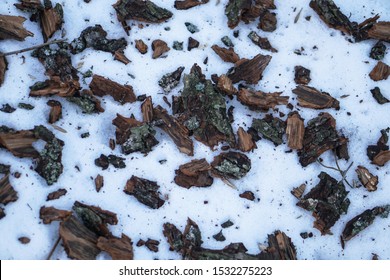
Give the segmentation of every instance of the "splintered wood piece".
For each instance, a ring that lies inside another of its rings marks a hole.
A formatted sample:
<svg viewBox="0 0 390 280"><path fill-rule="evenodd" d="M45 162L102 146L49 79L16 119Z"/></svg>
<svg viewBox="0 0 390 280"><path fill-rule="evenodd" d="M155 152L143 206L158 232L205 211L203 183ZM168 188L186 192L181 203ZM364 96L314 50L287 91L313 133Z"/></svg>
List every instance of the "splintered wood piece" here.
<svg viewBox="0 0 390 280"><path fill-rule="evenodd" d="M6 58L2 56L0 56L0 88L1 86L4 82L5 78L5 73L7 69L7 65L8 65Z"/></svg>
<svg viewBox="0 0 390 280"><path fill-rule="evenodd" d="M63 243L64 248L69 258L79 260L92 260L96 259L96 256L100 253L100 249L96 245L98 241L98 236L87 228L86 226L77 220L74 216L70 216L69 218L64 221L60 223L59 233Z"/></svg>
<svg viewBox="0 0 390 280"><path fill-rule="evenodd" d="M294 81L298 84L306 85L311 81L310 74L311 71L310 70L305 68L306 67L299 66L295 66L295 76Z"/></svg>
<svg viewBox="0 0 390 280"><path fill-rule="evenodd" d="M303 145L304 131L305 133L304 121L300 116L298 112L294 112L290 114L289 115L286 122L287 123L286 132L287 137L288 141L288 147L292 149L302 149Z"/></svg>
<svg viewBox="0 0 390 280"><path fill-rule="evenodd" d="M248 37L254 44L258 46L262 49L270 51L274 53L278 51L274 48L272 46L267 38L260 37L256 32L252 31L251 31L248 36Z"/></svg>
<svg viewBox="0 0 390 280"><path fill-rule="evenodd" d="M272 57L268 55L264 56L260 54L249 60L247 59L242 59L236 63L236 66L230 70L227 75L231 79L234 84L240 81L245 81L250 84L257 84L259 80L261 80L264 71L271 60Z"/></svg>
<svg viewBox="0 0 390 280"><path fill-rule="evenodd" d="M189 130L175 118L167 113L168 112L158 105L153 111L156 119L160 119L163 123L161 127L172 139L180 151L181 152L190 156L193 156L194 150L193 142L189 136Z"/></svg>
<svg viewBox="0 0 390 280"><path fill-rule="evenodd" d="M148 96L142 104L141 107L141 111L143 116L143 120L145 123L149 123L153 121L153 108L152 97Z"/></svg>
<svg viewBox="0 0 390 280"><path fill-rule="evenodd" d="M101 189L104 185L104 177L99 174L98 174L94 181L95 183L95 187L97 192L100 192Z"/></svg>
<svg viewBox="0 0 390 280"><path fill-rule="evenodd" d="M386 22L382 21L374 24L368 31L368 36L369 38L381 40L390 43L390 22L388 21Z"/></svg>
<svg viewBox="0 0 390 280"><path fill-rule="evenodd" d="M18 198L18 197L17 193L11 185L9 181L9 175L7 175L0 179L0 204L7 205L8 203L16 201Z"/></svg>
<svg viewBox="0 0 390 280"><path fill-rule="evenodd" d="M113 260L133 260L134 255L133 252L133 248L131 240L129 237L122 233L122 234L121 238L113 237L109 237L107 238L103 237L99 237L97 243L97 247L101 250L106 252L110 255Z"/></svg>
<svg viewBox="0 0 390 280"><path fill-rule="evenodd" d="M240 126L237 132L238 138L238 147L241 151L246 152L253 151L257 146L255 142L252 138L252 135L247 132L241 127Z"/></svg>
<svg viewBox="0 0 390 280"><path fill-rule="evenodd" d="M61 5L56 3L55 7L47 8L46 8L40 13L40 17L42 32L44 39L45 43L47 40L53 36L56 31L61 29L63 21L63 10Z"/></svg>
<svg viewBox="0 0 390 280"><path fill-rule="evenodd" d="M388 150L386 151L382 151L380 152L373 158L372 163L377 165L380 166L384 166L390 159L390 151Z"/></svg>
<svg viewBox="0 0 390 280"><path fill-rule="evenodd" d="M378 176L374 176L374 175L370 173L368 169L364 167L359 165L355 171L356 171L359 180L366 189L371 192L377 190L378 178Z"/></svg>
<svg viewBox="0 0 390 280"><path fill-rule="evenodd" d="M130 63L131 62L125 55L123 50L119 50L115 51L114 55L114 59L121 62L126 65Z"/></svg>
<svg viewBox="0 0 390 280"><path fill-rule="evenodd" d="M39 158L39 153L35 149L32 144L39 139L35 136L33 131L21 130L21 131L6 133L0 133L0 147L2 146L12 153L14 156L23 158L24 157Z"/></svg>
<svg viewBox="0 0 390 280"><path fill-rule="evenodd" d="M135 46L138 51L142 54L146 54L148 50L148 46L145 44L143 40L139 39L140 40L135 40Z"/></svg>
<svg viewBox="0 0 390 280"><path fill-rule="evenodd" d="M174 6L177 10L186 10L194 7L200 5L205 4L209 2L209 0L181 0L183 1L178 0L180 1L175 1Z"/></svg>
<svg viewBox="0 0 390 280"><path fill-rule="evenodd" d="M191 37L189 37L188 40L188 45L187 50L190 51L195 48L198 48L200 44L199 41L198 41L195 39Z"/></svg>
<svg viewBox="0 0 390 280"><path fill-rule="evenodd" d="M292 189L291 194L293 194L297 199L301 199L301 198L304 193L306 189L306 185L305 184L301 184L299 187L293 188L293 191Z"/></svg>
<svg viewBox="0 0 390 280"><path fill-rule="evenodd" d="M254 193L250 191L245 191L238 196L241 198L242 198L252 201L256 200L255 199Z"/></svg>
<svg viewBox="0 0 390 280"><path fill-rule="evenodd" d="M152 41L152 48L153 52L152 57L154 59L161 57L164 53L168 52L170 49L165 41L159 39Z"/></svg>
<svg viewBox="0 0 390 280"><path fill-rule="evenodd" d="M49 115L49 123L52 124L58 121L62 116L62 107L61 103L55 100L49 100L47 103L51 108Z"/></svg>
<svg viewBox="0 0 390 280"><path fill-rule="evenodd" d="M272 13L267 10L260 16L260 21L258 27L260 29L267 32L272 32L276 30L277 22L276 14L274 13Z"/></svg>
<svg viewBox="0 0 390 280"><path fill-rule="evenodd" d="M182 187L189 188L194 186L197 187L207 187L213 185L213 179L210 175L211 166L204 158L199 160L192 160L191 162L181 165L178 170L175 171L176 175L174 179L176 184Z"/></svg>
<svg viewBox="0 0 390 280"><path fill-rule="evenodd" d="M63 210L57 209L53 207L48 207L42 206L40 209L40 219L42 219L44 224L49 224L54 221L63 221L67 218L72 215L72 212L70 211Z"/></svg>
<svg viewBox="0 0 390 280"><path fill-rule="evenodd" d="M66 195L67 191L66 189L61 188L56 191L49 193L47 197L46 201L54 200L58 199L63 196Z"/></svg>
<svg viewBox="0 0 390 280"><path fill-rule="evenodd" d="M89 86L94 95L101 97L107 95L112 96L114 100L119 102L122 104L128 103L132 103L136 101L136 98L133 89L130 85L121 85L115 82L101 76L97 75L93 75L92 81Z"/></svg>
<svg viewBox="0 0 390 280"><path fill-rule="evenodd" d="M26 19L26 18L18 16L2 15L0 15L0 40L11 39L17 40L20 41L24 41L27 36L34 36L34 34L23 27L23 24Z"/></svg>
<svg viewBox="0 0 390 280"><path fill-rule="evenodd" d="M251 160L244 154L237 152L230 151L226 153L222 153L219 155L214 157L214 159L211 165L213 167L212 172L213 176L220 178L225 178L240 179L246 175L250 171L251 167Z"/></svg>
<svg viewBox="0 0 390 280"><path fill-rule="evenodd" d="M295 247L291 240L285 233L278 230L272 234L268 236L268 248L263 252L259 253L259 259L280 260L295 260L297 259Z"/></svg>
<svg viewBox="0 0 390 280"><path fill-rule="evenodd" d="M157 252L159 251L158 247L160 243L158 240L148 239L145 243L145 245L149 250L153 252Z"/></svg>
<svg viewBox="0 0 390 280"><path fill-rule="evenodd" d="M389 77L390 73L390 66L380 61L379 61L369 74L370 78L375 81L385 80Z"/></svg>
<svg viewBox="0 0 390 280"><path fill-rule="evenodd" d="M59 79L50 79L52 80L47 80L43 82L39 82L30 87L30 96L33 97L50 96L54 95L62 97L70 97L74 95L79 87L79 83L76 81L74 81L74 84L69 84L61 82Z"/></svg>
<svg viewBox="0 0 390 280"><path fill-rule="evenodd" d="M239 101L243 104L247 106L252 110L258 110L266 112L270 109L274 109L278 105L288 105L289 96L281 96L282 92L267 93L260 91L255 91L245 88L241 88L239 92L237 97Z"/></svg>
<svg viewBox="0 0 390 280"><path fill-rule="evenodd" d="M276 7L273 0L258 0L254 1L250 0L229 0L225 8L225 14L228 19L228 24L229 28L233 29L238 25L241 20L247 24L255 20L260 16L265 13L266 9L275 9Z"/></svg>
<svg viewBox="0 0 390 280"><path fill-rule="evenodd" d="M239 56L235 53L234 48L230 47L229 49L217 46L218 45L214 45L211 47L213 50L223 61L228 62L235 63L240 60Z"/></svg>
<svg viewBox="0 0 390 280"><path fill-rule="evenodd" d="M232 81L225 75L220 75L222 76L218 77L217 87L219 91L227 95L228 96L232 96L237 94L238 92L238 91L233 85Z"/></svg>
<svg viewBox="0 0 390 280"><path fill-rule="evenodd" d="M125 193L133 196L141 203L153 209L157 209L161 207L165 202L162 198L161 200L158 190L160 187L156 182L141 178L133 176L127 181L124 191Z"/></svg>
<svg viewBox="0 0 390 280"><path fill-rule="evenodd" d="M298 105L308 108L317 109L335 108L336 110L340 110L339 101L331 96L327 92L322 92L312 87L307 86L303 85L298 85L293 91L298 97Z"/></svg>

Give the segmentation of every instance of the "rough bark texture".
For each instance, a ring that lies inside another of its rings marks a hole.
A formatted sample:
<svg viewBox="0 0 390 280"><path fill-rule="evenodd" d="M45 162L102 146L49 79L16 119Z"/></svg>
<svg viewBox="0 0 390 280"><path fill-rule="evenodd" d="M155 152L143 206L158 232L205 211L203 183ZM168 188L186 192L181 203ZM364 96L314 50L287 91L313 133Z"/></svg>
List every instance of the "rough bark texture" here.
<svg viewBox="0 0 390 280"><path fill-rule="evenodd" d="M261 15L260 20L258 27L260 29L267 32L272 32L276 30L277 25L277 21L276 14L274 13L272 13L267 10Z"/></svg>
<svg viewBox="0 0 390 280"><path fill-rule="evenodd" d="M63 196L66 195L67 191L66 189L61 188L56 191L49 193L47 197L46 201L54 200L58 199Z"/></svg>
<svg viewBox="0 0 390 280"><path fill-rule="evenodd" d="M237 152L231 151L226 153L222 153L214 158L213 162L211 163L213 175L220 178L225 178L240 179L246 175L250 171L251 167L251 160L244 154Z"/></svg>
<svg viewBox="0 0 390 280"><path fill-rule="evenodd" d="M7 205L8 203L16 201L18 198L18 197L17 193L11 185L9 181L9 175L7 175L0 179L0 204Z"/></svg>
<svg viewBox="0 0 390 280"><path fill-rule="evenodd" d="M49 120L47 121L51 124L52 124L58 121L62 116L62 107L61 103L55 100L49 100L47 103L51 108L49 115Z"/></svg>
<svg viewBox="0 0 390 280"><path fill-rule="evenodd" d="M41 12L40 16L40 20L44 41L47 42L49 38L53 36L56 31L61 29L63 22L63 9L62 7L58 2L54 7L46 8Z"/></svg>
<svg viewBox="0 0 390 280"><path fill-rule="evenodd" d="M18 16L0 15L0 40L13 39L13 40L24 41L26 37L31 36L35 35L34 34L30 32L23 27L23 24L26 19L23 17Z"/></svg>
<svg viewBox="0 0 390 280"><path fill-rule="evenodd" d="M286 133L288 141L288 143L287 144L289 148L294 149L302 149L303 145L303 140L305 131L304 122L304 121L300 116L298 112L292 112L294 113L290 113L287 119L286 124L287 122Z"/></svg>
<svg viewBox="0 0 390 280"><path fill-rule="evenodd" d="M270 109L274 109L277 105L288 105L289 96L281 96L282 92L267 93L260 91L255 91L245 88L241 88L237 96L238 100L243 104L247 106L252 110L257 110L261 111L266 112Z"/></svg>
<svg viewBox="0 0 390 280"><path fill-rule="evenodd" d="M259 36L256 32L252 31L251 31L248 36L248 37L254 44L258 46L262 49L270 51L274 53L278 51L274 48L272 46L268 39L264 37L264 38Z"/></svg>
<svg viewBox="0 0 390 280"><path fill-rule="evenodd" d="M121 238L113 237L106 238L104 237L99 237L97 243L97 247L101 250L106 252L110 255L113 260L133 260L134 255L133 252L133 248L131 240L129 237L122 233L122 234Z"/></svg>
<svg viewBox="0 0 390 280"><path fill-rule="evenodd" d="M40 209L40 220L41 218L44 224L49 224L54 221L62 221L71 216L73 212L64 210L57 209L53 207L48 207L42 206Z"/></svg>
<svg viewBox="0 0 390 280"><path fill-rule="evenodd" d="M205 4L209 2L209 0L182 0L184 1L177 0L179 1L175 1L174 6L177 10L186 10L192 8L196 6Z"/></svg>
<svg viewBox="0 0 390 280"><path fill-rule="evenodd" d="M250 60L246 59L242 59L236 63L236 66L230 70L227 75L231 79L234 84L240 81L244 81L250 84L257 84L259 80L261 80L263 72L271 60L271 56L258 54L258 55L251 59Z"/></svg>
<svg viewBox="0 0 390 280"><path fill-rule="evenodd" d="M246 152L253 151L257 146L255 142L252 138L252 135L247 132L241 127L240 126L237 132L238 138L238 149L242 151L242 152Z"/></svg>
<svg viewBox="0 0 390 280"><path fill-rule="evenodd" d="M8 64L6 58L2 56L0 56L0 88L1 86L4 82L5 78L5 74L7 69Z"/></svg>
<svg viewBox="0 0 390 280"><path fill-rule="evenodd" d="M286 123L280 119L271 115L267 115L262 119L253 119L252 126L251 126L257 133L261 134L264 138L269 140L273 142L275 146L277 146L283 143L283 135L285 134L286 130Z"/></svg>
<svg viewBox="0 0 390 280"><path fill-rule="evenodd" d="M211 47L213 50L223 61L228 62L235 63L240 60L239 56L235 52L233 48L231 46L229 49L217 46L218 45L214 45Z"/></svg>
<svg viewBox="0 0 390 280"><path fill-rule="evenodd" d="M152 48L153 52L152 57L154 59L161 57L164 53L168 52L170 49L167 44L167 43L162 40L158 39L152 42Z"/></svg>
<svg viewBox="0 0 390 280"><path fill-rule="evenodd" d="M125 193L133 196L141 203L153 209L157 209L161 207L166 202L162 199L161 199L158 191L159 187L156 182L134 176L132 176L127 182L124 191Z"/></svg>
<svg viewBox="0 0 390 280"><path fill-rule="evenodd" d="M113 96L114 100L119 102L122 104L135 102L136 98L132 87L128 85L121 85L117 83L98 75L94 75L92 80L89 86L93 94L101 97L107 95Z"/></svg>
<svg viewBox="0 0 390 280"><path fill-rule="evenodd" d="M104 177L99 174L98 174L95 179L94 181L95 183L95 187L97 192L100 192L101 189L104 185Z"/></svg>
<svg viewBox="0 0 390 280"><path fill-rule="evenodd" d="M307 86L303 85L297 85L299 86L292 91L298 96L298 105L308 108L317 109L335 108L336 110L340 110L339 101L332 97L326 92L322 92L312 87Z"/></svg>
<svg viewBox="0 0 390 280"><path fill-rule="evenodd" d="M378 22L373 25L368 31L368 37L374 39L385 41L389 43L390 43L390 24L389 20L388 22L381 21L383 22Z"/></svg>
<svg viewBox="0 0 390 280"><path fill-rule="evenodd" d="M298 84L306 85L311 81L310 74L310 70L305 68L306 67L299 66L295 66L295 76L294 81Z"/></svg>
<svg viewBox="0 0 390 280"><path fill-rule="evenodd" d="M389 128L379 131L381 132L381 136L378 140L376 145L369 145L367 148L367 154L368 158L373 162L371 163L378 165L378 166L382 166L386 164L386 162L390 160L390 154L389 147L387 144L389 139L388 134L390 130L390 128Z"/></svg>
<svg viewBox="0 0 390 280"><path fill-rule="evenodd" d="M375 89L370 90L374 98L378 103L378 104L382 105L390 102L390 100L385 97L381 92L380 88L378 87L373 88Z"/></svg>
<svg viewBox="0 0 390 280"><path fill-rule="evenodd" d="M369 74L369 75L372 80L377 81L385 80L389 77L390 73L390 66L380 61L379 61Z"/></svg>
<svg viewBox="0 0 390 280"><path fill-rule="evenodd" d="M209 163L204 159L194 160L190 162L182 165L175 171L176 175L174 179L176 184L182 187L189 188L194 186L197 187L207 187L213 185L213 179L210 175L211 167Z"/></svg>
<svg viewBox="0 0 390 280"><path fill-rule="evenodd" d="M220 75L222 76L218 77L217 85L217 89L222 93L230 97L237 94L238 92L238 91L233 85L232 81L225 75Z"/></svg>
<svg viewBox="0 0 390 280"><path fill-rule="evenodd" d="M378 178L378 176L374 176L374 175L370 173L368 169L364 167L359 165L356 170L355 170L358 176L359 180L366 189L371 192L377 190Z"/></svg>
<svg viewBox="0 0 390 280"><path fill-rule="evenodd" d="M160 79L158 83L160 87L164 90L165 93L168 93L179 84L181 77L183 70L184 72L184 67L179 67L174 71L170 73L166 74Z"/></svg>

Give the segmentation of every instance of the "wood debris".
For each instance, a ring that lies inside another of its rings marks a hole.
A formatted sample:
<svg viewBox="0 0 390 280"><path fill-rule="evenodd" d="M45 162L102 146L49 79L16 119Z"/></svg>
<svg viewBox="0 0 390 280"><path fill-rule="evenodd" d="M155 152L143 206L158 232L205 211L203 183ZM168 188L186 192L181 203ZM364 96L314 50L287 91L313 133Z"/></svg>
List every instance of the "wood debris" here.
<svg viewBox="0 0 390 280"><path fill-rule="evenodd" d="M225 75L220 75L222 76L218 77L217 85L217 89L222 93L230 97L237 94L238 92L238 91L234 86L231 80Z"/></svg>
<svg viewBox="0 0 390 280"><path fill-rule="evenodd" d="M295 66L295 76L294 80L297 84L306 85L311 81L310 74L311 71L302 66Z"/></svg>
<svg viewBox="0 0 390 280"><path fill-rule="evenodd" d="M178 67L176 70L170 73L164 75L158 82L159 86L163 89L165 93L167 93L171 92L173 88L175 88L179 83L181 78L182 72L183 72L185 68L183 67Z"/></svg>
<svg viewBox="0 0 390 280"><path fill-rule="evenodd" d="M388 21L386 22L382 21L380 22L374 23L372 27L368 30L367 34L369 38L374 39L381 40L390 43L390 22Z"/></svg>
<svg viewBox="0 0 390 280"><path fill-rule="evenodd" d="M306 189L306 185L305 184L301 184L299 187L293 188L293 191L292 189L291 194L295 196L297 199L301 199L303 194L304 194Z"/></svg>
<svg viewBox="0 0 390 280"><path fill-rule="evenodd" d="M331 234L330 228L339 220L342 214L346 214L349 207L350 202L348 198L346 198L348 194L343 183L336 180L324 172L321 172L318 177L320 178L320 182L305 195L297 204L299 207L312 212L313 216L316 220L314 223L314 227L320 231L322 235Z"/></svg>
<svg viewBox="0 0 390 280"><path fill-rule="evenodd" d="M295 111L295 112L290 113L287 119L286 124L287 125L286 130L287 140L288 140L287 144L290 149L297 149L299 150L303 148L303 141L305 130L304 124L304 120L300 117L299 113Z"/></svg>
<svg viewBox="0 0 390 280"><path fill-rule="evenodd" d="M125 160L125 158L113 155L109 155L107 156L103 154L101 154L99 158L95 159L95 165L102 168L102 170L106 170L111 163L115 168L119 168L122 169L126 167Z"/></svg>
<svg viewBox="0 0 390 280"><path fill-rule="evenodd" d="M47 121L51 124L52 124L58 121L62 116L62 107L61 103L55 100L49 100L47 103L51 108L49 115L49 120Z"/></svg>
<svg viewBox="0 0 390 280"><path fill-rule="evenodd" d="M347 143L348 139L344 137L338 135L336 128L336 121L330 114L326 113L320 113L319 116L309 121L305 130L303 141L303 148L298 151L299 161L303 167L305 167L312 163L316 161L318 157L326 151L335 149L340 146Z"/></svg>
<svg viewBox="0 0 390 280"><path fill-rule="evenodd" d="M122 104L128 103L132 103L136 101L136 98L133 89L130 85L121 85L115 82L103 77L99 75L93 75L92 81L89 86L93 94L100 97L107 95L112 96L114 100L119 102Z"/></svg>
<svg viewBox="0 0 390 280"><path fill-rule="evenodd" d="M143 246L147 247L150 251L154 252L158 252L159 251L158 247L160 243L158 240L149 239L148 237L147 241L145 241L141 239L136 243L137 247Z"/></svg>
<svg viewBox="0 0 390 280"><path fill-rule="evenodd" d="M104 177L99 174L98 174L95 179L94 181L95 183L95 187L97 192L100 192L101 189L104 185Z"/></svg>
<svg viewBox="0 0 390 280"><path fill-rule="evenodd" d="M46 42L53 36L56 31L61 29L63 22L63 10L62 6L58 2L53 8L51 1L44 1L45 3L45 7L40 14L40 22L44 39L45 43Z"/></svg>
<svg viewBox="0 0 390 280"><path fill-rule="evenodd" d="M239 195L239 197L252 201L256 200L255 199L254 193L250 191L245 191Z"/></svg>
<svg viewBox="0 0 390 280"><path fill-rule="evenodd" d="M15 202L18 198L18 195L14 188L11 185L9 179L9 173L2 178L0 180L0 205L4 205L4 206L11 202ZM0 214L1 218L5 216L4 210L1 208Z"/></svg>
<svg viewBox="0 0 390 280"><path fill-rule="evenodd" d="M254 58L250 59L243 59L239 60L233 68L229 70L227 76L231 79L234 84L240 81L244 81L250 84L257 84L259 80L261 80L263 72L269 63L272 57L268 55L264 56L258 53Z"/></svg>
<svg viewBox="0 0 390 280"><path fill-rule="evenodd" d="M258 25L258 28L264 31L268 32L272 32L276 30L277 25L277 21L276 14L271 12L267 10L260 16L260 21Z"/></svg>
<svg viewBox="0 0 390 280"><path fill-rule="evenodd" d="M66 189L61 188L56 191L49 193L47 197L46 201L54 200L58 199L63 196L66 195L67 191Z"/></svg>
<svg viewBox="0 0 390 280"><path fill-rule="evenodd" d="M5 74L7 69L8 64L6 58L4 56L0 56L0 88L1 86L4 82L5 78Z"/></svg>
<svg viewBox="0 0 390 280"><path fill-rule="evenodd" d="M356 171L359 180L362 184L369 192L376 191L377 189L378 180L378 176L374 176L374 175L370 173L368 169L364 167L359 165L355 171Z"/></svg>
<svg viewBox="0 0 390 280"><path fill-rule="evenodd" d="M161 207L166 202L160 197L160 193L158 192L159 186L156 182L141 178L133 176L127 181L124 191L125 193L133 196L141 203L153 209L157 209Z"/></svg>
<svg viewBox="0 0 390 280"><path fill-rule="evenodd" d="M178 10L186 10L194 7L197 6L205 4L209 2L209 0L177 0L176 2L175 0L174 7Z"/></svg>
<svg viewBox="0 0 390 280"><path fill-rule="evenodd" d="M89 90L82 90L81 92L77 92L72 96L67 98L67 100L73 103L74 103L81 108L83 113L89 114L96 113L100 113L106 111L102 108L100 100L94 96L92 92Z"/></svg>
<svg viewBox="0 0 390 280"><path fill-rule="evenodd" d="M5 175L10 173L10 165L1 164L0 162L0 174L5 174Z"/></svg>
<svg viewBox="0 0 390 280"><path fill-rule="evenodd" d="M229 178L236 179L240 179L246 175L250 171L251 167L251 160L244 154L237 152L230 151L222 154L215 156L213 161L211 164L212 168L212 173L214 177L229 179Z"/></svg>
<svg viewBox="0 0 390 280"><path fill-rule="evenodd" d="M272 46L267 38L260 37L256 32L252 31L248 34L248 37L254 44L258 46L262 49L267 50L274 53L278 51L274 48Z"/></svg>
<svg viewBox="0 0 390 280"><path fill-rule="evenodd" d="M380 61L379 61L369 74L369 75L372 80L377 81L386 80L390 75L390 66Z"/></svg>
<svg viewBox="0 0 390 280"><path fill-rule="evenodd" d="M132 243L130 238L124 234L122 232L122 234L121 238L114 237L112 236L107 238L103 237L99 237L96 244L99 249L106 252L111 256L112 260L133 260L134 256Z"/></svg>
<svg viewBox="0 0 390 280"><path fill-rule="evenodd" d="M145 98L145 99L141 106L141 110L143 118L143 121L146 123L150 123L153 121L154 117L153 112L153 108L152 97L148 96L150 97Z"/></svg>
<svg viewBox="0 0 390 280"><path fill-rule="evenodd" d="M21 242L20 243L24 245L30 243L31 239L27 237L21 237L17 239Z"/></svg>
<svg viewBox="0 0 390 280"><path fill-rule="evenodd" d="M375 87L374 89L370 90L375 100L381 105L385 104L390 102L390 100L383 96L379 87Z"/></svg>
<svg viewBox="0 0 390 280"><path fill-rule="evenodd" d="M26 18L18 16L2 15L0 15L0 41L2 40L11 39L20 41L24 41L26 37L35 35L33 33L27 30L23 27L23 24L26 19Z"/></svg>
<svg viewBox="0 0 390 280"><path fill-rule="evenodd" d="M153 52L152 57L154 59L156 59L160 57L164 54L170 50L170 49L167 44L167 43L162 40L158 39L152 42L152 48Z"/></svg>
<svg viewBox="0 0 390 280"><path fill-rule="evenodd" d="M190 51L195 48L198 48L200 44L199 41L198 41L195 39L191 37L189 37L188 40L188 45L187 50Z"/></svg>
<svg viewBox="0 0 390 280"><path fill-rule="evenodd" d="M264 138L269 140L273 142L275 146L277 146L283 143L283 135L285 134L286 130L286 122L278 118L268 114L262 119L253 119L252 125L251 128L253 128L257 133L261 134Z"/></svg>
<svg viewBox="0 0 390 280"><path fill-rule="evenodd" d="M214 45L211 47L213 50L223 61L228 62L235 63L240 60L239 56L235 52L233 47L230 47L229 49L217 46L218 45Z"/></svg>
<svg viewBox="0 0 390 280"><path fill-rule="evenodd" d="M241 127L240 126L237 132L238 140L238 149L242 151L243 152L247 152L252 151L257 148L257 146L250 133L247 132Z"/></svg>
<svg viewBox="0 0 390 280"><path fill-rule="evenodd" d="M57 209L53 207L48 207L42 206L40 209L40 220L41 218L44 224L49 224L54 221L64 221L64 220L72 215L72 212L70 211L63 210Z"/></svg>
<svg viewBox="0 0 390 280"><path fill-rule="evenodd" d="M138 51L142 54L146 54L148 50L148 46L145 44L143 40L139 39L140 40L135 40L135 46Z"/></svg>
<svg viewBox="0 0 390 280"><path fill-rule="evenodd" d="M387 129L385 129L381 130L381 136L378 141L376 145L369 145L367 148L367 155L370 160L371 160L373 164L375 164L379 166L384 166L390 159L390 154L389 147L387 144L389 139L388 134L390 130L388 127Z"/></svg>
<svg viewBox="0 0 390 280"><path fill-rule="evenodd" d="M334 108L338 111L340 108L338 99L333 98L330 94L326 92L322 92L312 87L304 85L298 85L293 91L298 97L298 105L304 107L314 109L319 109Z"/></svg>
<svg viewBox="0 0 390 280"><path fill-rule="evenodd" d="M175 173L176 174L174 180L176 184L182 187L189 188L194 187L192 186L199 187L207 187L213 185L213 179L210 174L211 168L210 164L204 159L194 160L190 162L179 166L179 169L176 170Z"/></svg>
<svg viewBox="0 0 390 280"><path fill-rule="evenodd" d="M256 91L249 89L245 88L241 88L238 93L237 98L241 103L249 107L251 110L267 112L270 109L275 109L276 106L281 105L288 105L289 96L281 96L282 92L267 93L260 91Z"/></svg>
<svg viewBox="0 0 390 280"><path fill-rule="evenodd" d="M381 60L384 58L386 51L386 46L382 41L378 41L372 48L370 52L370 57L376 60Z"/></svg>
<svg viewBox="0 0 390 280"><path fill-rule="evenodd" d="M373 223L376 217L378 216L382 218L387 218L389 214L390 210L390 205L386 205L384 206L378 206L368 210L366 210L349 221L346 224L341 236L340 237L343 250L344 249L346 240L347 242L354 237Z"/></svg>

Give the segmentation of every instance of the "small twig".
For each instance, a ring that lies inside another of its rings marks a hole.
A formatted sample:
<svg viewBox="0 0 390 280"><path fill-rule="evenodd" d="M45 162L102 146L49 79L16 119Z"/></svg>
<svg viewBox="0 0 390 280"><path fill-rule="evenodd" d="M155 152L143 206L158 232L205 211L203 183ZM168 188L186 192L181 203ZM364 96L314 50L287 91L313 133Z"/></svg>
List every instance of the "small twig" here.
<svg viewBox="0 0 390 280"><path fill-rule="evenodd" d="M57 241L56 242L50 252L46 260L50 260L53 254L61 239L61 237L58 237Z"/></svg>
<svg viewBox="0 0 390 280"><path fill-rule="evenodd" d="M326 168L331 169L336 171L340 171L341 170L333 167L328 166L324 164L318 159L317 158L317 162L322 166Z"/></svg>
<svg viewBox="0 0 390 280"><path fill-rule="evenodd" d="M351 185L346 178L346 175L350 168L352 167L353 163L352 161L346 170L342 170L339 165L336 155L335 156L335 160L337 168L329 166L328 166L324 164L318 159L317 160L318 163L322 166L328 169L334 170L339 172L342 178L341 181L344 181L346 184L352 188L354 188L355 187Z"/></svg>
<svg viewBox="0 0 390 280"><path fill-rule="evenodd" d="M223 177L220 179L227 185L232 188L237 190L237 187L227 179Z"/></svg>
<svg viewBox="0 0 390 280"><path fill-rule="evenodd" d="M301 14L301 13L303 9L302 7L296 16L294 20L294 23L297 23Z"/></svg>
<svg viewBox="0 0 390 280"><path fill-rule="evenodd" d="M53 44L64 42L68 39L62 39L60 40L56 40L48 42L42 44L27 48L19 50L6 53L1 53L0 51L0 57L3 57L17 54L33 50L46 46Z"/></svg>

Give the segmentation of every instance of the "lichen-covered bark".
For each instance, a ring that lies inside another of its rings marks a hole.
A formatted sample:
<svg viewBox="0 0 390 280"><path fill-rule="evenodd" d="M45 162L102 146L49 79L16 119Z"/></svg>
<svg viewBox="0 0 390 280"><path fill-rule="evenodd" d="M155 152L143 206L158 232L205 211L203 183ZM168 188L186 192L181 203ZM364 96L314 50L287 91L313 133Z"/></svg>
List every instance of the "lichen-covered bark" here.
<svg viewBox="0 0 390 280"><path fill-rule="evenodd" d="M122 233L122 234L121 238L113 237L106 238L104 237L100 237L98 238L97 247L101 250L106 252L110 255L113 260L133 260L134 255L133 250L133 248L131 240L129 237Z"/></svg>
<svg viewBox="0 0 390 280"><path fill-rule="evenodd" d="M159 187L156 182L141 178L133 176L127 181L124 191L125 193L133 196L141 203L153 209L157 209L161 207L166 202L162 199L161 199L158 191Z"/></svg>
<svg viewBox="0 0 390 280"><path fill-rule="evenodd" d="M251 167L251 160L244 154L237 152L229 151L231 152L223 153L215 157L211 165L213 167L212 172L214 176L221 178L225 178L240 179L246 175L250 171Z"/></svg>
<svg viewBox="0 0 390 280"><path fill-rule="evenodd" d="M368 169L364 167L359 165L356 170L357 175L359 180L366 189L371 192L372 191L376 191L377 189L378 180L378 176L374 176L374 175L370 173Z"/></svg>
<svg viewBox="0 0 390 280"><path fill-rule="evenodd" d="M214 45L211 47L213 50L223 61L228 62L235 63L240 60L239 56L235 52L232 46L229 49L217 46L218 45Z"/></svg>
<svg viewBox="0 0 390 280"><path fill-rule="evenodd" d="M273 142L275 146L277 146L283 143L283 135L285 134L286 130L286 123L280 119L271 115L267 115L262 119L253 119L252 125L251 127L261 134L264 138L269 140Z"/></svg>
<svg viewBox="0 0 390 280"><path fill-rule="evenodd" d="M304 131L305 133L304 121L301 117L297 111L290 113L287 119L286 124L286 133L288 141L287 145L288 145L289 148L294 149L302 149L303 145Z"/></svg>
<svg viewBox="0 0 390 280"><path fill-rule="evenodd" d="M191 162L181 165L175 172L176 174L174 180L176 184L182 187L189 188L194 186L197 187L207 187L213 185L213 179L210 175L211 167L209 163L204 159L198 160L192 160Z"/></svg>
<svg viewBox="0 0 390 280"><path fill-rule="evenodd" d="M6 58L4 56L0 56L0 88L4 82L5 78L5 74L7 69L8 64Z"/></svg>
<svg viewBox="0 0 390 280"><path fill-rule="evenodd" d="M43 222L45 224L49 224L54 221L62 221L71 216L72 214L72 212L70 211L62 210L52 207L48 207L42 206L40 209L40 218Z"/></svg>
<svg viewBox="0 0 390 280"><path fill-rule="evenodd" d="M244 81L250 84L256 84L262 79L262 75L267 66L271 60L272 57L268 55L264 56L258 53L254 58L250 59L242 59L237 62L235 67L229 70L227 75L231 79L234 84L240 81Z"/></svg>
<svg viewBox="0 0 390 280"><path fill-rule="evenodd" d="M160 87L164 90L165 93L167 93L171 92L173 88L174 88L179 84L181 77L183 70L184 72L184 67L179 67L174 71L170 73L165 74L159 81L158 83Z"/></svg>
<svg viewBox="0 0 390 280"><path fill-rule="evenodd" d="M390 66L385 63L384 63L381 61L379 61L369 74L369 76L373 81L377 81L386 80L390 75Z"/></svg>

